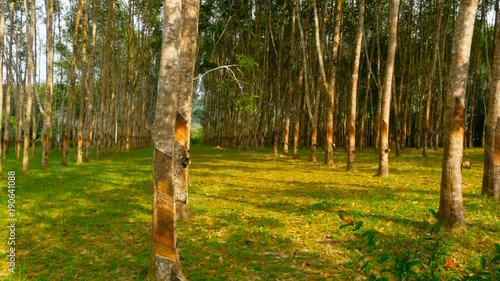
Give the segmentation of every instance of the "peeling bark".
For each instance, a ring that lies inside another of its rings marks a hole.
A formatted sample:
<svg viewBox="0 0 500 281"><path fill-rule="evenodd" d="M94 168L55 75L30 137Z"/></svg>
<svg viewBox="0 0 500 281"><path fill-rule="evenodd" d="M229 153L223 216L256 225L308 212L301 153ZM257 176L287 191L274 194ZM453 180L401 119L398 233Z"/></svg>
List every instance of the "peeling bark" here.
<svg viewBox="0 0 500 281"><path fill-rule="evenodd" d="M158 91L154 124L152 129L155 147L153 169L154 190L153 201L153 245L152 266L148 275L148 280L186 280L181 269L176 246L176 204L175 197L179 180L175 175L176 167L177 149L183 144L187 145L188 130L186 132L187 120L179 112L178 96L181 91L182 72L181 63L182 2L181 0L164 0L164 25L161 54Z"/></svg>
<svg viewBox="0 0 500 281"><path fill-rule="evenodd" d="M462 188L462 163L464 139L465 115L465 105L466 87L468 74L471 45L478 0L465 0L460 2L460 8L458 18L455 24L455 31L453 36L452 59L450 72L450 76L447 88L447 105L445 113L445 131L443 142L444 146L440 195L440 202L438 215L440 221L446 222L446 226L453 232L458 232L467 228L463 205Z"/></svg>

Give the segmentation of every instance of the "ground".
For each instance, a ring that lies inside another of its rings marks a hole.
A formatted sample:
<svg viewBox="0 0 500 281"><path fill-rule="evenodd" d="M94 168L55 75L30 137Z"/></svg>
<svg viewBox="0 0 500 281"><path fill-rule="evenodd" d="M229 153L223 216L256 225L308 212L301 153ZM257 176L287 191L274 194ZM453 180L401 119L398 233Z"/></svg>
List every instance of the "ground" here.
<svg viewBox="0 0 500 281"><path fill-rule="evenodd" d="M488 281L500 276L498 264L492 261L496 255L495 244L500 244L500 211L499 204L480 197L482 173L482 149L467 149L464 158L472 162L472 169L464 171L464 200L468 226L467 233L454 236L436 228L432 210L438 210L442 151L431 151L429 159L421 157L421 152L408 147L400 157L390 156L390 178L376 177L377 156L370 148L356 154L357 172L345 172L346 153L341 147L334 152L335 166L307 162L308 150L301 151L301 160L294 160L289 157L274 157L270 150L256 152L197 145L191 148L190 219L178 221L178 243L183 269L190 280L358 280L381 278L392 280L413 280L430 277L446 280L477 278L483 273ZM11 158L4 166L4 176L10 170L16 171L16 274L9 275L7 262L2 262L1 280L144 280L150 261L151 242L152 148L109 155L105 160L95 161L78 166L60 167L58 155L54 153L48 170L40 170L38 163L34 163L30 174L22 175L19 163ZM0 259L6 261L9 229L0 232L2 244ZM0 199L7 210L7 181L3 181ZM5 211L0 220L3 225L8 225Z"/></svg>

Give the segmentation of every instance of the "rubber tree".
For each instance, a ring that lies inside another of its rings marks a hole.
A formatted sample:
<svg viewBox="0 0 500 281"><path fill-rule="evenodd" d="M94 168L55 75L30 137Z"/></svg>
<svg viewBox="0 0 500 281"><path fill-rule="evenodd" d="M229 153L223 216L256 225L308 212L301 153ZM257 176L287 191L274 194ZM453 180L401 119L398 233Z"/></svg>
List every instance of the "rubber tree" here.
<svg viewBox="0 0 500 281"><path fill-rule="evenodd" d="M395 57L397 42L397 33L399 9L400 0L391 0L390 16L389 23L389 43L385 74L384 79L382 99L380 120L379 145L379 164L378 175L384 177L389 175L389 127L390 109L393 78Z"/></svg>
<svg viewBox="0 0 500 281"><path fill-rule="evenodd" d="M440 200L438 216L440 221L444 221L451 232L458 232L467 228L463 204L462 187L462 166L466 109L465 107L466 89L467 83L472 40L478 0L465 0L460 2L459 14L455 24L455 30L453 35L452 54L450 73L447 86L447 91L445 114L444 135L443 142L444 146L442 166L442 175L440 191Z"/></svg>
<svg viewBox="0 0 500 281"><path fill-rule="evenodd" d="M486 130L484 152L484 170L482 186L482 196L496 200L500 200L500 9L497 9L497 12L495 26L495 46L493 62L491 66L491 80L488 98L488 113L486 123Z"/></svg>
<svg viewBox="0 0 500 281"><path fill-rule="evenodd" d="M182 117L178 117L178 95L181 90L181 70L180 66L181 56L182 10L182 0L164 0L163 15L164 17L158 88L154 123L152 129L154 144L153 181L154 185L153 204L153 242L152 265L148 274L148 280L186 280L181 268L176 245L176 230L175 185L176 181L174 177L177 139L183 128L180 123Z"/></svg>
<svg viewBox="0 0 500 281"><path fill-rule="evenodd" d="M356 116L357 102L359 69L363 37L364 29L364 15L365 1L363 0L358 1L359 9L359 15L358 26L355 45L353 66L352 79L351 90L349 102L348 123L348 132L347 155L347 171L355 171L354 163L355 159L356 139Z"/></svg>

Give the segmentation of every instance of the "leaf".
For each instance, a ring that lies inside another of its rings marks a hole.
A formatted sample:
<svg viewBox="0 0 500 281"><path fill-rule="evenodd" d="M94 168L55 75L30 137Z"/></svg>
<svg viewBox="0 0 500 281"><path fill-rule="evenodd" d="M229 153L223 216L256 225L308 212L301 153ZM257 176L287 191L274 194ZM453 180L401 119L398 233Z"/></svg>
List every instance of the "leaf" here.
<svg viewBox="0 0 500 281"><path fill-rule="evenodd" d="M363 221L359 221L357 222L356 223L356 224L353 229L355 230L359 230L362 226L363 225Z"/></svg>
<svg viewBox="0 0 500 281"><path fill-rule="evenodd" d="M420 264L420 261L416 260L412 261L407 263L408 267L410 267Z"/></svg>
<svg viewBox="0 0 500 281"><path fill-rule="evenodd" d="M384 262L388 260L392 257L392 254L388 253L384 253L379 255L381 261Z"/></svg>
<svg viewBox="0 0 500 281"><path fill-rule="evenodd" d="M339 229L340 229L344 228L352 225L348 224L344 224L340 226L339 225Z"/></svg>
<svg viewBox="0 0 500 281"><path fill-rule="evenodd" d="M485 270L484 269L486 268L487 262L485 258L483 257L482 256L480 261L481 263L481 269Z"/></svg>
<svg viewBox="0 0 500 281"><path fill-rule="evenodd" d="M438 219L438 215L436 211L433 209L429 209L429 211L433 216L435 219Z"/></svg>

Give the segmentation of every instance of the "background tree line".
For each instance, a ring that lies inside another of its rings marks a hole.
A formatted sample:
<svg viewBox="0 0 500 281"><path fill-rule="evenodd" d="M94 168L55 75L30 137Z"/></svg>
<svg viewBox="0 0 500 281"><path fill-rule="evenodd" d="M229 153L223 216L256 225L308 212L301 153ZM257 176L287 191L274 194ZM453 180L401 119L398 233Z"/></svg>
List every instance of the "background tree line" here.
<svg viewBox="0 0 500 281"><path fill-rule="evenodd" d="M41 147L42 153L42 167L48 167L48 158L54 150L58 151L63 165L67 165L70 148L75 148L77 165L90 159L91 150L95 149L97 160L111 151L123 151L148 146L151 142L150 125L153 121L158 81L159 54L161 46L162 24L160 16L162 3L155 1L107 1L85 0L66 1L48 0L44 2L31 0L21 1L3 1L1 7L3 40L2 49L4 75L2 93L3 108L2 142L3 158L5 162L9 153L15 153L18 160L23 159L23 170L28 171L30 159L35 159L35 151Z"/></svg>
<svg viewBox="0 0 500 281"><path fill-rule="evenodd" d="M389 1L302 1L298 0L266 1L206 1L202 2L200 25L200 73L219 66L219 71L209 72L201 78L202 95L200 99L204 109L203 124L204 142L244 148L258 148L274 145L276 154L279 146L287 155L290 147L296 148L321 146L328 150L328 128L333 125L333 147L346 146L349 138L349 110L353 77L353 65L359 64L355 112L355 137L358 150L368 147L378 147L383 87L389 41ZM459 1L447 0L420 1L406 0L400 3L397 36L398 45L395 54L389 129L391 147L398 155L405 147L415 147L427 154L427 149L441 147L443 134L444 94L449 77L453 31L458 14ZM497 2L485 0L479 4L472 45L466 104L466 126L465 143L466 147L483 146L486 109L494 46L494 16L499 7ZM360 4L365 10L360 54L356 58L357 31L360 20ZM330 83L334 77L333 84L324 87L325 82Z"/></svg>

